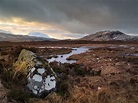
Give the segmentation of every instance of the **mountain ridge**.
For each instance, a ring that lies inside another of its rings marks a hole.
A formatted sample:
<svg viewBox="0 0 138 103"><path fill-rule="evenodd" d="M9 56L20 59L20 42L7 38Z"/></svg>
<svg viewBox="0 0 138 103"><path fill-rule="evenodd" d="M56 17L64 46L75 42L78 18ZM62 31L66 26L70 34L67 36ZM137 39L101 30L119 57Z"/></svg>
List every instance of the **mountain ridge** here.
<svg viewBox="0 0 138 103"><path fill-rule="evenodd" d="M81 40L85 40L100 41L127 41L138 40L138 36L131 36L127 35L124 33L120 31L109 31L105 30L107 31L101 31L94 33L96 34L91 34L80 39Z"/></svg>
<svg viewBox="0 0 138 103"><path fill-rule="evenodd" d="M17 35L5 33L1 33L0 31L0 41L9 41L14 42L18 42L22 41L20 42L25 41L43 41L47 40L52 41L56 39L51 38L36 37L32 36L24 35Z"/></svg>
<svg viewBox="0 0 138 103"><path fill-rule="evenodd" d="M8 31L7 31L0 29L0 33L3 33L12 35L12 32Z"/></svg>

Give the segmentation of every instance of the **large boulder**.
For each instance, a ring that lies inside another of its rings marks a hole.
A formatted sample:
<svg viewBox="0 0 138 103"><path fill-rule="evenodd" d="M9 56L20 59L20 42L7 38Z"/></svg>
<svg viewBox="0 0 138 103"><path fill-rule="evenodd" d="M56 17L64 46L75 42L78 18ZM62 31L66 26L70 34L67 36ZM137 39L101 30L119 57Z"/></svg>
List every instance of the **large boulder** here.
<svg viewBox="0 0 138 103"><path fill-rule="evenodd" d="M14 65L15 71L14 77L20 73L22 73L22 74L26 75L28 82L27 86L32 92L34 94L38 96L42 96L43 94L47 94L54 90L55 90L56 86L56 77L57 77L55 73L46 60L37 56L32 52L28 50L23 49L20 54L18 58L18 59Z"/></svg>

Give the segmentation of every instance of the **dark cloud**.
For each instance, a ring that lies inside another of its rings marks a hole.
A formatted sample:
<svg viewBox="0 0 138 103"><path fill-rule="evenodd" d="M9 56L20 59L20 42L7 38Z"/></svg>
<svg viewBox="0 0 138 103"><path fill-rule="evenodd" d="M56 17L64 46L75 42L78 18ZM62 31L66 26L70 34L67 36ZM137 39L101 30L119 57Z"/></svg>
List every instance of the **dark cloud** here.
<svg viewBox="0 0 138 103"><path fill-rule="evenodd" d="M58 28L69 31L69 32L82 34L87 33L92 33L101 30L110 29L112 30L117 29L122 30L128 33L138 33L138 28L137 30L138 24L138 0L0 0L0 18L4 18L19 17L23 18L27 21L35 21L48 23L48 24L56 26Z"/></svg>

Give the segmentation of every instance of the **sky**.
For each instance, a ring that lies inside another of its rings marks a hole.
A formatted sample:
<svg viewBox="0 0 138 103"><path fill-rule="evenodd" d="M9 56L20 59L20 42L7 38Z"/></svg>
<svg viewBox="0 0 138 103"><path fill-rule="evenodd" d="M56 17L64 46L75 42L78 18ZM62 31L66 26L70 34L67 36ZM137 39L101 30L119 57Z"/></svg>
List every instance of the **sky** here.
<svg viewBox="0 0 138 103"><path fill-rule="evenodd" d="M92 34L99 31L108 30L119 30L127 34L138 36L138 0L0 0L0 29L3 30L10 31L15 34L19 34L26 35L30 32L39 32L44 33L50 36L51 37L59 39L68 39L79 38L89 34Z"/></svg>

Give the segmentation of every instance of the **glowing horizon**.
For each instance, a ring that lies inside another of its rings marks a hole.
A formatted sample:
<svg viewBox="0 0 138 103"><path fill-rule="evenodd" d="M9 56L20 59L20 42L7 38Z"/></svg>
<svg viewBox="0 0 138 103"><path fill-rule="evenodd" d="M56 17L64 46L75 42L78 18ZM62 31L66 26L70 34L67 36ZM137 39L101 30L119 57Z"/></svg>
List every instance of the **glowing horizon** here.
<svg viewBox="0 0 138 103"><path fill-rule="evenodd" d="M7 19L1 20L0 21L0 29L3 30L8 31L16 35L28 35L28 33L33 32L38 32L43 33L51 37L51 38L62 39L74 39L73 37L71 38L72 37L67 37L67 35L63 36L65 34L73 34L67 31L58 29L53 26L49 25L45 23L35 22L30 22L23 20L25 19L19 18L12 18L8 20Z"/></svg>

